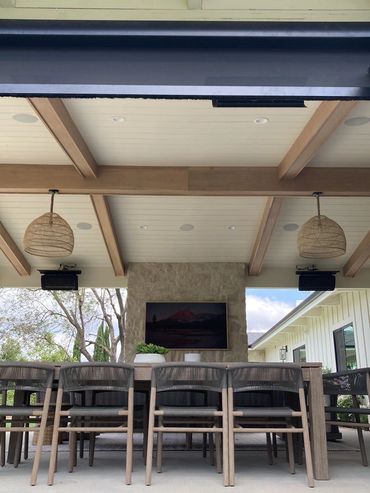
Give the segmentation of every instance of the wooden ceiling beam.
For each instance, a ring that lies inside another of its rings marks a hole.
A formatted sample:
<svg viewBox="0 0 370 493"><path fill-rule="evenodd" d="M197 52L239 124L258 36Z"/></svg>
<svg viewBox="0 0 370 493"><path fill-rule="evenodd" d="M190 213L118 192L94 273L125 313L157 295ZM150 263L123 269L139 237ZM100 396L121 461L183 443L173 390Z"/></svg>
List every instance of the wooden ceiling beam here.
<svg viewBox="0 0 370 493"><path fill-rule="evenodd" d="M362 267L370 257L370 230L362 240L346 263L343 268L343 275L346 277L355 277Z"/></svg>
<svg viewBox="0 0 370 493"><path fill-rule="evenodd" d="M33 98L28 98L29 103L51 133L71 160L74 166L81 176L86 177L97 177L98 173L98 167L93 156L61 99L57 98L41 98L35 97Z"/></svg>
<svg viewBox="0 0 370 493"><path fill-rule="evenodd" d="M326 196L355 197L370 197L370 168L306 168L295 180L278 180L275 167L171 167L101 166L98 178L94 179L79 177L71 166L25 165L3 164L0 167L0 193L30 193L39 194L48 193L48 189L57 189L64 194L139 195L220 196L273 196L277 197L302 196L311 196L314 191L321 190Z"/></svg>
<svg viewBox="0 0 370 493"><path fill-rule="evenodd" d="M278 172L280 179L292 179L299 175L305 167L316 155L322 146L353 109L357 103L356 101L323 101L313 115L291 147L279 165Z"/></svg>
<svg viewBox="0 0 370 493"><path fill-rule="evenodd" d="M91 199L107 249L115 275L118 276L124 276L126 272L120 248L114 227L107 198L103 195L95 195L91 195Z"/></svg>
<svg viewBox="0 0 370 493"><path fill-rule="evenodd" d="M283 201L283 197L269 197L267 200L257 236L250 259L248 267L248 275L252 276L256 276L260 274L264 260L271 238L275 226L280 212Z"/></svg>
<svg viewBox="0 0 370 493"><path fill-rule="evenodd" d="M3 224L0 221L0 249L4 254L20 276L30 276L31 272L31 267L27 260L5 228Z"/></svg>

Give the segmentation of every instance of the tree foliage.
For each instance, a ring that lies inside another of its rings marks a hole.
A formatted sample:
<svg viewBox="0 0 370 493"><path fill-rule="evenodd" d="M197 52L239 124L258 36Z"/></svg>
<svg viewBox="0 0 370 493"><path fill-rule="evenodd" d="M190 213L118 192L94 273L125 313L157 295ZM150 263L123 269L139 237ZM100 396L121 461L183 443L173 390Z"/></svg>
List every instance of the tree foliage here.
<svg viewBox="0 0 370 493"><path fill-rule="evenodd" d="M109 361L110 355L110 344L109 331L108 327L105 327L103 322L99 325L95 342L93 357L94 361L101 362L105 362Z"/></svg>
<svg viewBox="0 0 370 493"><path fill-rule="evenodd" d="M85 289L74 291L63 292L53 291L47 292L39 290L23 289L0 289L0 341L5 340L11 336L18 340L22 348L27 347L34 348L32 354L48 358L51 353L49 361L72 359L76 361L82 360L93 361L94 349L97 345L105 352L108 361L123 361L124 353L126 308L125 303L125 291L120 289ZM99 342L97 338L97 328L103 323L103 339ZM51 343L55 350L51 349Z"/></svg>

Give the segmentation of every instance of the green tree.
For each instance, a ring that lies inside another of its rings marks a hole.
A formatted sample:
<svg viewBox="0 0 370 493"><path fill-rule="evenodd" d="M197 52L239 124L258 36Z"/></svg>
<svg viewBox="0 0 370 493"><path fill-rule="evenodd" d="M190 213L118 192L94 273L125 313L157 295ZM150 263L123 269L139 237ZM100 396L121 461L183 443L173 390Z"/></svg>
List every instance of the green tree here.
<svg viewBox="0 0 370 493"><path fill-rule="evenodd" d="M8 336L0 346L0 360L5 361L18 361L23 360L21 343L15 338Z"/></svg>
<svg viewBox="0 0 370 493"><path fill-rule="evenodd" d="M80 362L81 360L81 347L79 334L76 334L74 341L72 353L72 361Z"/></svg>
<svg viewBox="0 0 370 493"><path fill-rule="evenodd" d="M63 347L56 343L54 336L51 332L46 332L42 339L37 340L27 351L27 359L50 362L58 362L69 361L72 359L68 353Z"/></svg>
<svg viewBox="0 0 370 493"><path fill-rule="evenodd" d="M110 339L109 328L104 326L102 321L98 328L94 349L93 356L93 361L99 361L104 362L110 360Z"/></svg>

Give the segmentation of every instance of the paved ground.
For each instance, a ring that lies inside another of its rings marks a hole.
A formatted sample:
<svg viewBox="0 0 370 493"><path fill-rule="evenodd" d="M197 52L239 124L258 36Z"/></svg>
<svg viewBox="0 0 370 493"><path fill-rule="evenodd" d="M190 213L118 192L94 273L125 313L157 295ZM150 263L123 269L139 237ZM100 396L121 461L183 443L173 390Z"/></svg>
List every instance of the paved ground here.
<svg viewBox="0 0 370 493"><path fill-rule="evenodd" d="M123 481L124 475L124 453L116 436L107 436L97 438L96 462L93 468L88 467L86 458L80 460L76 471L72 474L67 473L67 447L62 445L59 456L59 468L54 487L47 487L46 481L48 449L45 450L37 486L32 489L29 485L31 461L24 462L16 469L9 465L0 470L0 493L44 492L67 493L112 493L124 491L135 493L150 491L164 493L215 493L228 491L222 485L222 478L202 455L195 442L196 450L188 451L182 450L183 441L168 441L164 456L163 474L153 473L153 485L149 488L144 485L144 468L140 451L135 450L135 468L132 485L126 486ZM252 435L237 454L236 469L237 467L236 486L228 490L250 493L308 493L304 466L298 466L296 475L289 475L284 457L284 452L280 450L278 458L273 466L268 465L263 445L258 436ZM355 432L346 430L342 443L329 443L329 453L331 481L315 481L316 491L331 493L370 493L370 468L362 467ZM366 436L368 455L370 460L370 432Z"/></svg>

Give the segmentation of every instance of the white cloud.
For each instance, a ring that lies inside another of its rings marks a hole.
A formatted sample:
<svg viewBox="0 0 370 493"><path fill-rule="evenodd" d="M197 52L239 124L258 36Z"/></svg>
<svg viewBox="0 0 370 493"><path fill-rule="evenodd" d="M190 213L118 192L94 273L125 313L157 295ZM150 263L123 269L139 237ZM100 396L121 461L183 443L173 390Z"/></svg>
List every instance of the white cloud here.
<svg viewBox="0 0 370 493"><path fill-rule="evenodd" d="M290 303L279 301L277 301L267 297L260 297L250 295L246 297L247 328L248 332L265 332L273 326L295 307L295 303Z"/></svg>

